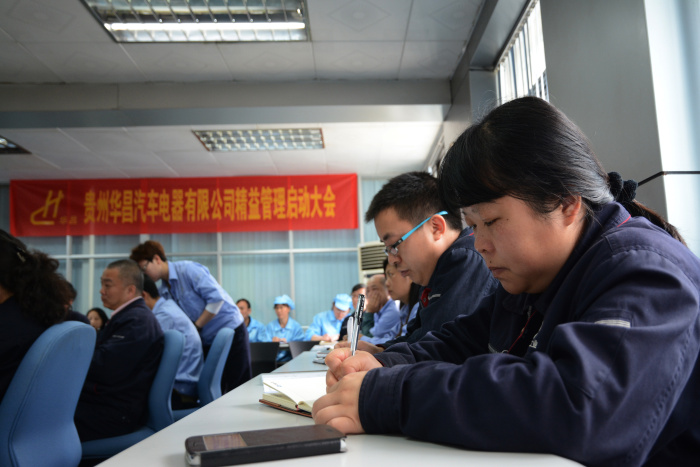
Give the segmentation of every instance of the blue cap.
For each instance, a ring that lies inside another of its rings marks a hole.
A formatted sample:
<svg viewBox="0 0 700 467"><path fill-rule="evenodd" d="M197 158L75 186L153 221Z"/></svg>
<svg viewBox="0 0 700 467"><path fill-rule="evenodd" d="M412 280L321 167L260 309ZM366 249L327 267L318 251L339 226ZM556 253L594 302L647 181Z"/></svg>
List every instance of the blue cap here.
<svg viewBox="0 0 700 467"><path fill-rule="evenodd" d="M352 305L352 298L348 294L342 293L344 294L339 294L335 296L334 302L334 306L343 311L349 311Z"/></svg>
<svg viewBox="0 0 700 467"><path fill-rule="evenodd" d="M293 301L287 294L276 297L274 301L274 305L287 305L292 310L296 309Z"/></svg>

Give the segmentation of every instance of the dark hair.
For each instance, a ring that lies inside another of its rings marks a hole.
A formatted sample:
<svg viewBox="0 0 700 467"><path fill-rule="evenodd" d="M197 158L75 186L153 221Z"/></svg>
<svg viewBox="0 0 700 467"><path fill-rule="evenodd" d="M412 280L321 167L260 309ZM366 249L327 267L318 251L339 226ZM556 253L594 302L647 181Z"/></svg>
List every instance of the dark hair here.
<svg viewBox="0 0 700 467"><path fill-rule="evenodd" d="M14 295L22 312L43 325L48 326L55 324L64 320L66 316L66 308L70 300L70 292L64 277L56 272L59 266L58 261L37 250L28 251L25 244L5 231L0 229L0 286Z"/></svg>
<svg viewBox="0 0 700 467"><path fill-rule="evenodd" d="M454 210L467 206L491 201L507 195L524 201L536 212L544 215L556 209L567 197L581 195L586 217L590 219L602 206L615 200L610 188L613 183L594 153L586 136L566 115L544 100L534 97L523 97L506 103L492 110L479 122L469 127L453 144L440 167L440 193L444 203ZM632 198L617 198L633 215L642 215L680 239L675 229L650 210Z"/></svg>
<svg viewBox="0 0 700 467"><path fill-rule="evenodd" d="M143 291L149 294L153 298L159 298L160 296L158 289L155 283L151 278L144 274L143 277Z"/></svg>
<svg viewBox="0 0 700 467"><path fill-rule="evenodd" d="M70 300L74 300L76 299L78 294L77 291L70 281L66 281L66 284L68 289L69 297L69 302Z"/></svg>
<svg viewBox="0 0 700 467"><path fill-rule="evenodd" d="M244 298L241 298L235 301L236 304L241 301L244 301L246 304L248 308L252 310L252 307L250 301Z"/></svg>
<svg viewBox="0 0 700 467"><path fill-rule="evenodd" d="M102 328L106 325L109 320L105 312L102 308L96 307L89 309L86 315L86 316L91 312L93 311L97 313L102 321L103 325L102 324Z"/></svg>
<svg viewBox="0 0 700 467"><path fill-rule="evenodd" d="M125 285L133 285L136 287L136 291L140 294L144 289L144 275L136 262L130 259L125 259L123 260L118 260L108 264L107 269L117 269L119 272L119 277L121 278Z"/></svg>
<svg viewBox="0 0 700 467"><path fill-rule="evenodd" d="M358 283L352 287L351 293L353 293L358 290L366 287L364 283Z"/></svg>
<svg viewBox="0 0 700 467"><path fill-rule="evenodd" d="M162 261L167 261L167 259L162 244L153 240L150 240L138 245L132 249L130 258L138 263L139 262L145 260L151 262L155 255L158 255Z"/></svg>
<svg viewBox="0 0 700 467"><path fill-rule="evenodd" d="M399 218L416 225L429 216L443 210L449 211L444 217L449 227L458 231L462 231L462 222L458 214L459 208L449 207L441 200L437 179L426 172L408 172L390 179L373 198L365 215L365 222L369 222L374 219L383 211L390 208L395 210Z"/></svg>

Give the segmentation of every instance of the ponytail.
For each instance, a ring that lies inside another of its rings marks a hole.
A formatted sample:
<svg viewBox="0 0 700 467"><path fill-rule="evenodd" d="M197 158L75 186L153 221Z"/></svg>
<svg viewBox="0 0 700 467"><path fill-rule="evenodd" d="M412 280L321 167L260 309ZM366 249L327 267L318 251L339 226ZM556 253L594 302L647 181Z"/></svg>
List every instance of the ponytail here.
<svg viewBox="0 0 700 467"><path fill-rule="evenodd" d="M673 237L687 247L686 243L678 231L677 228L668 222L659 214L635 200L638 183L633 180L624 181L619 173L611 171L608 175L608 182L612 196L619 203L634 217L644 217L655 225L663 229Z"/></svg>

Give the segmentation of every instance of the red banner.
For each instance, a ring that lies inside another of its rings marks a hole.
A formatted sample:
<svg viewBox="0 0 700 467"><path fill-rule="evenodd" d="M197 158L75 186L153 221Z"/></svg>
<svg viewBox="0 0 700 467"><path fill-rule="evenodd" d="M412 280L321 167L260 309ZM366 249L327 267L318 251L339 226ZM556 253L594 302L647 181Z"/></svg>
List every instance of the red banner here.
<svg viewBox="0 0 700 467"><path fill-rule="evenodd" d="M357 178L355 174L338 175L205 178L11 181L10 188L11 233L16 236L113 235L151 233L177 233L343 229L358 228L357 197Z"/></svg>

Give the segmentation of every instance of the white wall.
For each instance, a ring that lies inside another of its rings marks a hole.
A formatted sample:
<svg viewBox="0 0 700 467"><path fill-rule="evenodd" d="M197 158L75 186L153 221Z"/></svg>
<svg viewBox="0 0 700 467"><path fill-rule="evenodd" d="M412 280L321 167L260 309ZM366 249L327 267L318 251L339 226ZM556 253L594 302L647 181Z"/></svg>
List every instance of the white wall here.
<svg viewBox="0 0 700 467"><path fill-rule="evenodd" d="M550 100L580 126L591 141L594 150L607 171L617 171L626 179L632 178L639 181L662 170L645 11L643 0L541 0L541 8ZM658 179L637 190L637 199L663 215L667 215L664 179Z"/></svg>
<svg viewBox="0 0 700 467"><path fill-rule="evenodd" d="M662 165L665 171L700 171L700 0L645 0L646 18L649 37L649 42ZM686 241L696 254L700 253L700 175L667 175L665 184L667 204L668 220L679 228Z"/></svg>

